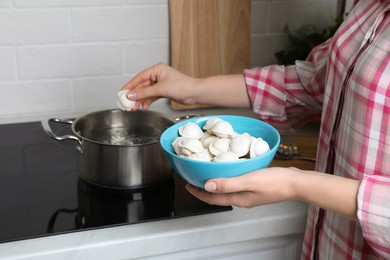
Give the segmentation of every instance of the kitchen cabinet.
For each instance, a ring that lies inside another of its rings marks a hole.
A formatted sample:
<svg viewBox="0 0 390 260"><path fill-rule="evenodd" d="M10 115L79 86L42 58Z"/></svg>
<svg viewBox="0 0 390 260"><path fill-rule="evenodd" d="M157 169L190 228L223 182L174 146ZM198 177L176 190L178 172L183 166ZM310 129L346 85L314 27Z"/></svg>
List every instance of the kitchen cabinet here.
<svg viewBox="0 0 390 260"><path fill-rule="evenodd" d="M154 257L147 259L162 259L160 260L168 259L209 259L232 260L236 259L245 260L250 260L267 259L278 260L299 259L302 243L302 235L295 235L293 236L279 237L275 238L246 241L214 247L209 247L166 255L162 256Z"/></svg>

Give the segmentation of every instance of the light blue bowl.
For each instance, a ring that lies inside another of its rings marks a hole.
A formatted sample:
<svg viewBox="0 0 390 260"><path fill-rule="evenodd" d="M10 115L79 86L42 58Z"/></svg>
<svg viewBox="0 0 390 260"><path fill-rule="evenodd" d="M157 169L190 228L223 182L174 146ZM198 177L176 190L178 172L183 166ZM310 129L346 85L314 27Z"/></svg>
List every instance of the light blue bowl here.
<svg viewBox="0 0 390 260"><path fill-rule="evenodd" d="M221 178L236 177L255 170L268 167L274 157L280 142L280 135L276 129L269 124L257 119L248 117L229 115L216 115L214 116L208 116L192 118L175 124L164 131L160 138L160 143L165 155L175 172L179 174L185 181L195 186L203 189L206 181L213 178ZM197 124L202 128L206 122L210 117L217 117L229 122L237 133L247 133L255 137L261 137L270 145L270 151L260 156L250 159L231 162L206 162L189 159L176 155L171 144L178 136L178 131L179 127L189 122L193 122Z"/></svg>

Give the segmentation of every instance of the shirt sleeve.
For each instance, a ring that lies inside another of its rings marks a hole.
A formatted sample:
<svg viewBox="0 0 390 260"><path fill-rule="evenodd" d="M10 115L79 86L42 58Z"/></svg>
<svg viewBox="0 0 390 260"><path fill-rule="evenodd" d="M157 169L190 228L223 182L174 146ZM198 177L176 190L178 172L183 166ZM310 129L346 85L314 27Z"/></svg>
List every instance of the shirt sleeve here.
<svg viewBox="0 0 390 260"><path fill-rule="evenodd" d="M358 193L358 207L357 216L360 222L364 236L373 249L386 259L390 259L390 250L389 246L390 242L390 178L387 176L369 175L365 175L362 180Z"/></svg>
<svg viewBox="0 0 390 260"><path fill-rule="evenodd" d="M322 106L329 44L330 40L314 48L305 61L296 61L295 65L287 66L277 65L273 65L261 68L249 69L244 71L245 82L252 105L253 111L259 115L260 119L268 122L281 129L286 129L299 126L320 115Z"/></svg>

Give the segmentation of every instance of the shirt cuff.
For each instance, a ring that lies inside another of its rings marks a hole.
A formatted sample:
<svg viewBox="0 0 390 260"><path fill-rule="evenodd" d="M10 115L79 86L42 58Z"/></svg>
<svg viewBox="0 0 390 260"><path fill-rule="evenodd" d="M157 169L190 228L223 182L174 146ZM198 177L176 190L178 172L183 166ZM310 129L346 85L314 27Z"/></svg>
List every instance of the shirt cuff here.
<svg viewBox="0 0 390 260"><path fill-rule="evenodd" d="M362 227L363 235L373 249L386 258L390 257L390 249L388 246L390 242L390 178L386 176L368 175L364 175L358 192L358 207L357 216Z"/></svg>

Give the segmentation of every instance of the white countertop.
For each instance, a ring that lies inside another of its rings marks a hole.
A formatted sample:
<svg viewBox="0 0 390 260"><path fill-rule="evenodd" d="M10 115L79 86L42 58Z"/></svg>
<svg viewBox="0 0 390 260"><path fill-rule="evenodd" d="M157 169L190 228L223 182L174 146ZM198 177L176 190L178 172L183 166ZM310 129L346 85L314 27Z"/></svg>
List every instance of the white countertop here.
<svg viewBox="0 0 390 260"><path fill-rule="evenodd" d="M209 108L198 109L182 110L175 110L171 109L168 99L160 99L152 104L150 110L156 111L164 114L170 117L174 118L174 117L192 114L210 115L215 114L231 114L244 115L248 116L257 117L256 116L251 109L243 109ZM60 118L76 118L84 115L90 113L103 110L114 109L119 109L116 107L103 107L82 111L65 111L67 112L59 111L55 112L49 111L46 113L41 113L21 114L16 117L0 117L0 124L7 124L12 123L25 122L40 121L44 119L53 117Z"/></svg>
<svg viewBox="0 0 390 260"><path fill-rule="evenodd" d="M163 114L169 118L174 119L177 117L182 117L188 115L238 115L259 118L251 109L223 108L214 107L198 109L182 110L173 110L170 106L168 99L160 99L152 104L150 110L156 111ZM77 118L84 115L98 111L112 109L117 109L117 107L103 107L99 109L93 109L84 111L64 112L49 112L45 114L41 113L37 114L32 114L20 115L16 117L0 117L0 124L8 124L24 122L31 122L45 120L49 118L59 118L63 119L70 118ZM295 132L299 134L314 133L319 131L319 122L315 121L296 130Z"/></svg>
<svg viewBox="0 0 390 260"><path fill-rule="evenodd" d="M187 217L143 223L71 233L18 241L0 244L0 259L35 259L39 260L52 259L64 259L68 260L75 259L137 259L146 257L159 256L158 259L164 259L163 254L178 252L185 250L193 250L199 248L216 246L245 241L282 236L286 236L303 233L306 221L307 205L301 202L291 201L248 209L234 208L230 211Z"/></svg>
<svg viewBox="0 0 390 260"><path fill-rule="evenodd" d="M150 110L156 111L166 115L172 119L182 116L195 114L200 115L239 115L257 118L259 117L250 109L224 108L213 107L200 109L180 110L174 110L170 107L169 100L165 99L160 99L151 105ZM50 118L77 118L86 114L98 111L111 109L115 109L118 107L103 107L83 111L63 112L59 111L57 112L39 113L25 114L21 114L16 117L0 117L0 124L8 124L24 122L28 122L39 121ZM309 123L307 126L301 127L297 132L302 133L317 131L318 133L318 121L313 124Z"/></svg>

